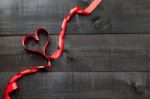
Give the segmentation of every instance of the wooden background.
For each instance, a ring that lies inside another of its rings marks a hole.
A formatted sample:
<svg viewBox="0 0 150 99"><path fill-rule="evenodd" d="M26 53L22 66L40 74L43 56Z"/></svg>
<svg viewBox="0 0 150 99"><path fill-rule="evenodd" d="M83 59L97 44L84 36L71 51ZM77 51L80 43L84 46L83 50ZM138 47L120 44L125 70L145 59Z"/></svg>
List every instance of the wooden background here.
<svg viewBox="0 0 150 99"><path fill-rule="evenodd" d="M52 62L53 68L47 72L41 72L25 77L19 81L20 89L12 94L11 93L12 99L150 99L150 0L103 0L102 4L89 16L76 15L69 24L66 35L65 42L65 51L61 58ZM62 20L68 14L70 9L78 5L84 8L89 4L87 2L80 0L0 0L0 99L2 99L2 94L9 78L21 70L32 67L35 65L45 64L45 61L40 57L29 53L24 50L21 44L22 35L29 33L34 33L34 30L38 27L46 28L51 34L51 43L47 53L52 53L53 50L57 48L57 34L59 33Z"/></svg>

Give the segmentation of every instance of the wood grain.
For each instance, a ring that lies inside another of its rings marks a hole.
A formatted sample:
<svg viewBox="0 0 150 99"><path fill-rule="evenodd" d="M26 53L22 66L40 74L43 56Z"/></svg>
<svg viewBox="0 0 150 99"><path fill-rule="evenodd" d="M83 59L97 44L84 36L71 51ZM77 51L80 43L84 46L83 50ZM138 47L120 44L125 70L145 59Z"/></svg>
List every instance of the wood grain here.
<svg viewBox="0 0 150 99"><path fill-rule="evenodd" d="M64 54L57 60L52 62L53 68L45 72L42 71L19 80L20 90L11 93L12 99L150 99L150 34L150 0L103 0L102 4L89 16L76 15L69 24L66 33ZM3 92L9 78L19 71L38 65L46 64L43 58L25 51L21 44L22 35L29 33L34 33L35 28L41 27L47 29L51 35L51 43L46 53L50 55L57 47L57 34L59 33L62 20L68 14L70 9L78 5L84 8L90 3L85 0L0 0L0 99L2 99ZM32 42L27 42L30 44L29 48L39 48L38 44L32 40ZM39 36L41 40L40 44L43 44L47 40L44 34Z"/></svg>
<svg viewBox="0 0 150 99"><path fill-rule="evenodd" d="M29 32L33 32L37 27L42 27L46 29L51 33L54 34L58 34L60 30L60 26L63 19L69 12L70 9L78 5L84 8L88 5L88 3L82 0L28 0L0 0L0 32L1 30L0 35L21 35L25 34ZM150 33L150 22L149 24L150 18L150 10L149 5L150 7L150 1L148 0L113 0L113 2L110 0L103 0L102 4L89 16L83 16L79 15L75 16L69 25L67 30L67 34L90 34L111 33Z"/></svg>
<svg viewBox="0 0 150 99"><path fill-rule="evenodd" d="M149 99L149 89L147 89L150 85L148 81L149 78L148 73L132 72L81 72L55 72L47 73L43 72L45 73L39 73L25 77L19 81L20 89L14 93L12 95L13 99ZM3 79L3 82L0 82L0 89L4 89L4 85L5 85L9 77L15 73L13 72L1 72L0 75L0 79ZM0 94L2 94L2 90L0 90Z"/></svg>
<svg viewBox="0 0 150 99"><path fill-rule="evenodd" d="M57 60L52 62L53 66L52 71L65 71L69 72L74 71L83 71L81 72L90 71L150 71L150 67L149 69L150 63L149 64L150 56L150 35L148 34L120 34L115 35L111 34L110 34L105 35L67 35L65 41L65 48L64 53L61 58ZM33 54L27 53L24 49L21 44L21 40L22 36L2 36L0 39L1 50L0 53L0 71L17 71L34 66L35 65L41 65L45 64L43 59ZM57 36L53 35L51 35L51 43L47 51L48 55L53 52L53 50L57 49ZM30 46L34 46L32 42Z"/></svg>

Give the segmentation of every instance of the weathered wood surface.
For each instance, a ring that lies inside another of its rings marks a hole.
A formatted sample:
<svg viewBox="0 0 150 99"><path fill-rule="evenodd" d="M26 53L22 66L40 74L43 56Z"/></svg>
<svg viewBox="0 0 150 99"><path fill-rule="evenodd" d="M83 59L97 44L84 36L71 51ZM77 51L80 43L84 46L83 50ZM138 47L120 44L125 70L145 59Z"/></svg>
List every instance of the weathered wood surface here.
<svg viewBox="0 0 150 99"><path fill-rule="evenodd" d="M83 72L92 71L150 71L150 35L148 34L123 34L119 35L119 34L115 35L111 34L103 35L67 35L65 39L65 49L64 53L61 58L56 61L53 62L53 66L52 71L69 71L67 72L74 71L79 71ZM1 50L0 53L0 71L5 72L12 71L16 71L31 67L35 65L39 65L39 64L43 65L44 63L43 59L33 54L27 53L24 49L21 44L21 40L22 36L2 36L0 39ZM51 35L51 43L47 52L52 54L52 48L53 50L57 48L57 37L53 35ZM33 45L34 44L36 47L35 43L30 43Z"/></svg>
<svg viewBox="0 0 150 99"><path fill-rule="evenodd" d="M49 32L53 34L58 34L63 17L67 15L68 14L70 9L78 5L83 7L81 8L85 8L88 4L88 3L82 0L32 0L0 0L0 35L20 35L25 34L29 32L33 32L37 27L42 27L48 29ZM108 0L103 0L103 3L96 10L92 15L88 16L81 16L77 15L76 18L75 16L69 25L67 32L67 34L83 34L87 33L91 34L96 33L142 33L150 33L150 22L149 24L150 18L150 1L148 0L112 0L114 1Z"/></svg>
<svg viewBox="0 0 150 99"><path fill-rule="evenodd" d="M41 72L24 78L19 81L20 89L12 94L12 99L150 99L150 33L150 0L103 0L102 5L97 8L92 15L86 16L76 15L71 21L68 26L65 41L65 51L61 58L52 62L53 68L47 72ZM57 35L59 31L62 20L68 14L70 9L78 5L84 8L89 4L81 0L0 0L0 72L0 99L2 99L2 94L8 79L19 71L25 69L38 65L45 64L44 60L40 57L25 51L21 44L22 35L29 33L33 33L37 27L41 27L47 29L51 34L51 43L47 53L52 53L54 49L57 49ZM33 42L29 45L38 48L38 45ZM43 44L46 39L43 39L42 42Z"/></svg>
<svg viewBox="0 0 150 99"><path fill-rule="evenodd" d="M48 73L44 72L45 73L39 73L26 77L25 77L19 81L19 85L20 87L19 91L17 91L12 95L13 99L149 99L149 89L148 89L150 86L148 73L132 72L81 72L52 72ZM8 79L8 78L5 77L9 77L14 74L16 73L12 72L6 72L4 73L0 73L0 79L3 79L3 81L0 85L0 89L4 89L4 84L5 86ZM0 94L2 94L2 90L0 90Z"/></svg>

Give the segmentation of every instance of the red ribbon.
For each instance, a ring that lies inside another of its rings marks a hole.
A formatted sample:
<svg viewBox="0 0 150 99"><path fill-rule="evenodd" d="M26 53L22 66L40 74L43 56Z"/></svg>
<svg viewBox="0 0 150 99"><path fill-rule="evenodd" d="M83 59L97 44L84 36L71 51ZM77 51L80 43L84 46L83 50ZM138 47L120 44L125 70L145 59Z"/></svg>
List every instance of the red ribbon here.
<svg viewBox="0 0 150 99"><path fill-rule="evenodd" d="M101 2L101 0L93 0L93 1L86 9L82 10L79 6L72 9L70 11L69 15L65 17L63 21L61 26L61 30L59 34L58 41L58 46L59 46L58 50L55 51L51 54L53 55L46 55L46 50L48 46L50 41L49 34L46 30L41 28L37 29L34 35L32 34L25 35L22 40L22 44L27 51L36 53L44 57L47 61L47 65L37 66L36 66L32 68L21 71L12 77L9 81L4 92L4 99L11 99L9 93L11 93L13 91L18 89L19 88L18 85L17 80L18 80L26 75L31 74L37 72L41 69L47 69L51 67L51 63L50 60L54 60L58 58L62 55L64 47L64 37L68 22L69 22L72 17L76 14L89 15ZM38 42L40 41L39 36L38 36L40 32L44 32L48 36L48 40L46 42L44 46L44 48L42 48L42 51L38 51L34 49L29 49L27 46L26 42L27 40L32 38L33 39Z"/></svg>

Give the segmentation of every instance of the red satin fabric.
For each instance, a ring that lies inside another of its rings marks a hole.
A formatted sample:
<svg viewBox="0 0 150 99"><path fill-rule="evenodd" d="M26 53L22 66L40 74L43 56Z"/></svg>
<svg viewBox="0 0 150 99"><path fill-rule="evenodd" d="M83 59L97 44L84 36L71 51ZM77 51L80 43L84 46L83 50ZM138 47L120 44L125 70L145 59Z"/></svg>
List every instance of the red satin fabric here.
<svg viewBox="0 0 150 99"><path fill-rule="evenodd" d="M51 63L50 60L54 60L58 58L62 55L64 47L64 37L68 22L69 22L72 17L76 14L88 15L92 13L91 12L101 3L101 0L93 0L93 1L86 9L82 10L79 6L72 9L70 11L69 15L66 16L63 21L61 26L61 30L58 37L58 46L59 46L58 50L54 51L52 55L46 55L46 50L50 42L49 33L44 29L40 28L36 30L34 35L32 34L28 34L24 36L22 40L22 44L27 51L32 52L38 54L42 56L47 60L47 64L42 66L35 66L32 68L21 71L12 77L9 81L4 92L4 98L2 99L11 99L10 95L8 94L11 93L13 91L18 89L19 87L17 81L18 80L26 75L31 74L37 72L41 69L47 69L51 67ZM43 32L47 34L48 39L45 44L43 48L42 47L42 51L38 51L34 49L29 49L27 46L26 42L27 40L32 38L33 39L38 42L40 41L39 36L38 36L40 32Z"/></svg>

